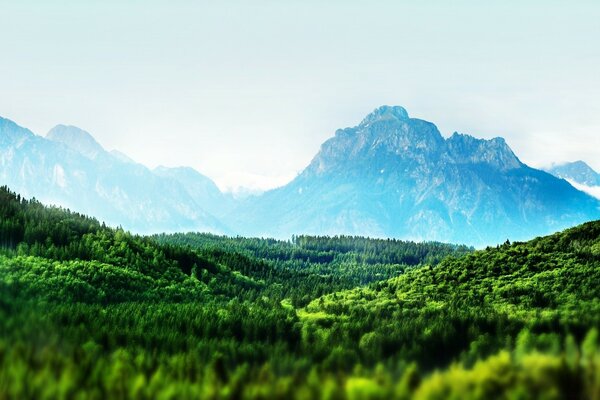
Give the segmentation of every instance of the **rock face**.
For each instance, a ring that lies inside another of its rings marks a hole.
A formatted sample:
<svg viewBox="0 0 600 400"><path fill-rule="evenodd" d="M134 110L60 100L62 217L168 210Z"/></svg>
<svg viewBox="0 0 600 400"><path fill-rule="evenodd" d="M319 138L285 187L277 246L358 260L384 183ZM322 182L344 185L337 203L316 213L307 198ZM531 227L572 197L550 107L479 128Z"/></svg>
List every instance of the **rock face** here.
<svg viewBox="0 0 600 400"><path fill-rule="evenodd" d="M243 203L226 220L244 235L288 237L299 233L322 234L352 234L420 240L435 240L465 243L478 246L528 238L558 230L584 221L600 218L599 201L573 188L570 184L547 173L528 167L519 160L502 138L484 140L457 133L445 140L433 123L409 117L402 107L382 106L367 116L358 126L339 130L326 142L307 168L289 184Z"/></svg>
<svg viewBox="0 0 600 400"><path fill-rule="evenodd" d="M197 191L191 193L178 181L163 174L157 174L129 159L121 153L109 153L88 133L76 127L59 125L51 130L45 138L38 136L8 120L0 118L0 182L26 197L35 197L42 202L58 205L93 216L112 225L120 225L135 232L146 233L194 230L231 233L226 227L201 206L205 201ZM207 183L208 179L197 173L197 178ZM210 201L214 202L214 195L210 193Z"/></svg>
<svg viewBox="0 0 600 400"><path fill-rule="evenodd" d="M600 186L600 174L593 170L589 165L582 161L573 162L557 165L555 165L548 169L548 172L558 177L572 181L582 185L591 187Z"/></svg>

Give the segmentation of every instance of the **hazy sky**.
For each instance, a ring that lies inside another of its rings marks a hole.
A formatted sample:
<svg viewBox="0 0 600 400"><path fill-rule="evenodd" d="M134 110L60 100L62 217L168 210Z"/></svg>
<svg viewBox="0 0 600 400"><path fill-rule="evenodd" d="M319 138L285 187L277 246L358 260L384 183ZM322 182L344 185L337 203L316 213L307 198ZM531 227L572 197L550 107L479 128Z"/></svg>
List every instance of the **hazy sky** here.
<svg viewBox="0 0 600 400"><path fill-rule="evenodd" d="M370 111L381 104L402 105L414 116L436 123L445 137L456 131L486 138L503 136L522 160L534 166L581 158L600 171L600 1L471 1L184 1L0 1L0 114L43 135L53 126L60 123L76 125L92 133L106 149L118 149L150 167L188 165L213 178L221 187L249 186L268 187L286 182L306 166L324 141L338 128L355 125Z"/></svg>

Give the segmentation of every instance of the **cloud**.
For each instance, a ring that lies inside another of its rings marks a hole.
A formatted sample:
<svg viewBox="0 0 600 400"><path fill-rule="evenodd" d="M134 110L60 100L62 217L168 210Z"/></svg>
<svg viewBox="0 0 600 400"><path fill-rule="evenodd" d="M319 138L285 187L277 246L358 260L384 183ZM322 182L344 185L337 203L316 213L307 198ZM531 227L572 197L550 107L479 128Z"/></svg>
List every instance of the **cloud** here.
<svg viewBox="0 0 600 400"><path fill-rule="evenodd" d="M582 191L598 199L600 199L600 186L589 186L581 184L569 179L566 180L571 184L571 185L577 189Z"/></svg>

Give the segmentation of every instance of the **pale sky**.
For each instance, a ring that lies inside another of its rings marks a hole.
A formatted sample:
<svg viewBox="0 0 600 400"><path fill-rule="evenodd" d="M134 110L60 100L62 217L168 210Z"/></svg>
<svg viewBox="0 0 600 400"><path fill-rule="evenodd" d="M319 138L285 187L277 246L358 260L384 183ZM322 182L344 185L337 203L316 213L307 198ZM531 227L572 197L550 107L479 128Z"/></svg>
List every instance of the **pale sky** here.
<svg viewBox="0 0 600 400"><path fill-rule="evenodd" d="M0 0L0 114L43 135L56 124L73 124L90 132L107 149L117 149L149 167L189 165L215 180L222 189L240 186L268 188L287 182L308 164L323 142L339 128L356 125L369 112L381 104L404 106L412 116L435 122L445 137L457 131L485 138L503 136L522 161L536 167L581 158L600 171L600 1L320 1L60 1Z"/></svg>

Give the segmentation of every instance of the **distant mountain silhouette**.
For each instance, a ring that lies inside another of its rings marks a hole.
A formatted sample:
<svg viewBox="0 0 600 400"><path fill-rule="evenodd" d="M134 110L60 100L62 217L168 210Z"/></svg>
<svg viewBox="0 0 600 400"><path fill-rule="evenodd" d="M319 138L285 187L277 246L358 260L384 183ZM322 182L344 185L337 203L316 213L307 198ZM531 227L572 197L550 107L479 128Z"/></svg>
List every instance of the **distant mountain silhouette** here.
<svg viewBox="0 0 600 400"><path fill-rule="evenodd" d="M88 133L76 127L60 125L54 128L43 138L9 120L0 118L0 182L27 197L35 197L42 202L59 205L94 216L112 225L120 225L127 229L142 233L188 230L205 230L224 233L231 232L204 208L203 204L213 204L220 193L207 193L204 199L194 183L194 178L202 185L215 185L209 179L197 173L188 179L186 187L164 170L155 173L118 152L108 152Z"/></svg>

